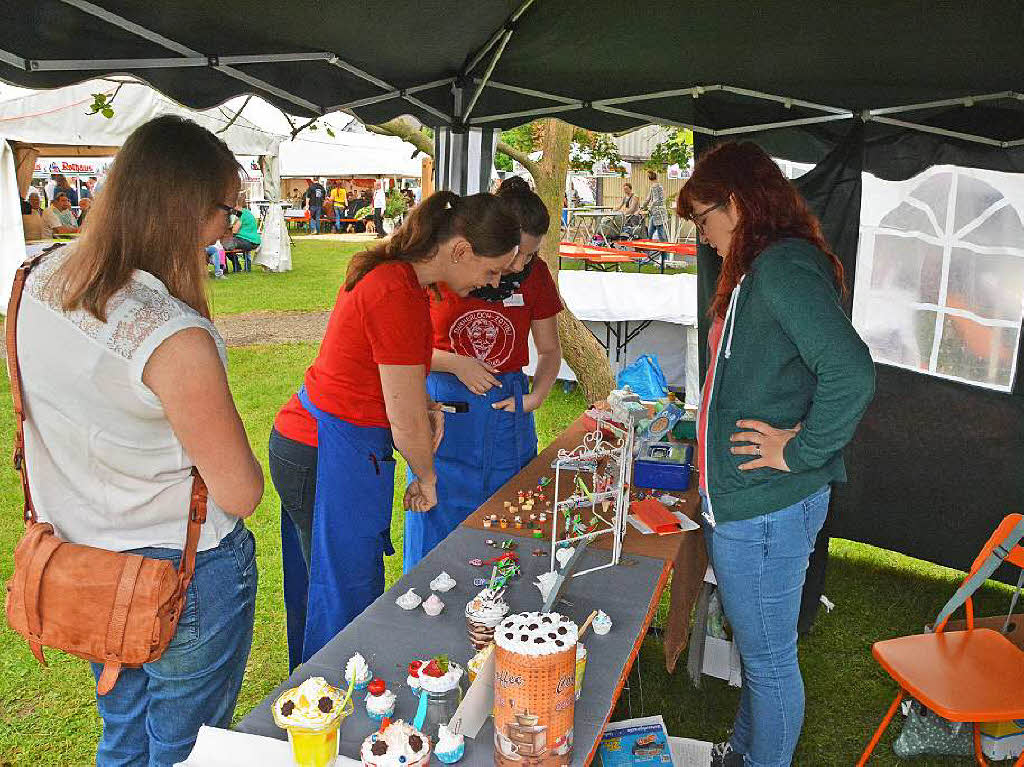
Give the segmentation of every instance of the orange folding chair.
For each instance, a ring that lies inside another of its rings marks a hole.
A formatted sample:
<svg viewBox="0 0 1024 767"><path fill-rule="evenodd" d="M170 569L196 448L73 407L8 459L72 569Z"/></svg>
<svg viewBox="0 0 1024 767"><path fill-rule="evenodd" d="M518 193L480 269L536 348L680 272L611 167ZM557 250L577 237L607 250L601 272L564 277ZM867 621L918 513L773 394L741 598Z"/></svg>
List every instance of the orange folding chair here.
<svg viewBox="0 0 1024 767"><path fill-rule="evenodd" d="M907 636L876 642L872 648L873 656L900 687L896 697L857 764L861 767L866 764L905 696L909 695L940 716L955 722L973 723L975 757L980 765L987 765L981 746L980 722L995 722L1024 718L1024 653L999 632L984 628L974 628L974 613L971 595L1005 561L1024 569L1024 515L1014 514L1005 517L982 549L960 587L938 615L934 633ZM949 618L962 603L966 605L967 631L943 631ZM1014 763L1014 767L1024 767L1023 753ZM1019 583L1010 607L1012 613L1020 587Z"/></svg>

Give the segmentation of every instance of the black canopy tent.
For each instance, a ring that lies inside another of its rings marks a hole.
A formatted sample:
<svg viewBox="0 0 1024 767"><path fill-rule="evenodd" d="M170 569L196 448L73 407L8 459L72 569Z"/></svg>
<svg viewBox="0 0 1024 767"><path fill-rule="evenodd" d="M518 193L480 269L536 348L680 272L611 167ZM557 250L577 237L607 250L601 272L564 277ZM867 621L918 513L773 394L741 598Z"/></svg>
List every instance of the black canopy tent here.
<svg viewBox="0 0 1024 767"><path fill-rule="evenodd" d="M315 0L290 3L192 0L142 4L127 0L38 0L30 5L6 0L0 33L0 80L31 87L54 87L112 73L132 74L192 108L207 108L241 93L255 92L291 113L309 117L342 108L373 124L406 113L455 136L470 128L508 127L542 116L555 116L598 131L622 130L652 122L694 128L699 150L726 138L753 138L779 157L818 164L798 184L823 221L827 234L846 265L851 287L856 269L862 170L888 179L905 179L936 163L1024 172L1024 6L1016 0L978 0L968 5L933 0L839 3L798 0L756 6L741 0L725 0L709 5L647 4L628 17L621 3L572 0L423 0L393 3L380 13L355 13ZM850 482L835 495L831 532L958 567L965 567L1000 517L1024 501L1024 474L1015 467L1024 451L1024 387L1018 375L1011 393L1001 393L879 364L878 394L848 454ZM712 255L700 253L702 281L707 287L717 271Z"/></svg>

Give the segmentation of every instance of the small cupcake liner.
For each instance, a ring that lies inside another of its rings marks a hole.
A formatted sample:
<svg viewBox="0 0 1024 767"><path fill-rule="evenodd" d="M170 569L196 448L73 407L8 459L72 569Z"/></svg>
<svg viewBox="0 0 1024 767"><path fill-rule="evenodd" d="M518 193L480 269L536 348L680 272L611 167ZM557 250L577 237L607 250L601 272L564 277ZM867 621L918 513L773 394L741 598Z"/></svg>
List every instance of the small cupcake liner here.
<svg viewBox="0 0 1024 767"><path fill-rule="evenodd" d="M390 710L382 713L377 713L371 712L367 709L367 714L370 719L377 722L381 722L385 717L390 718L394 717L395 708L393 705Z"/></svg>
<svg viewBox="0 0 1024 767"><path fill-rule="evenodd" d="M464 756L465 750L465 745L464 743L456 749L452 751L442 753L435 750L435 754L440 761L446 764L452 764L460 760Z"/></svg>

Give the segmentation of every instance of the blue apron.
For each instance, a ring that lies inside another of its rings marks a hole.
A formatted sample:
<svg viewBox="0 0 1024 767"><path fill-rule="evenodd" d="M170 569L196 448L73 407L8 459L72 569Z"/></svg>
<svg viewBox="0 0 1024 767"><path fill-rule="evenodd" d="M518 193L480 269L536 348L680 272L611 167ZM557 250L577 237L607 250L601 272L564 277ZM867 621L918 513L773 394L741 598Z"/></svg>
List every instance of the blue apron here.
<svg viewBox="0 0 1024 767"><path fill-rule="evenodd" d="M307 575L297 536L289 520L282 519L284 579L290 666L306 661L385 591L383 557L394 554L390 536L396 462L389 428L355 426L315 407L303 387L297 394L302 405L317 421L318 448L316 490L312 527L310 571Z"/></svg>
<svg viewBox="0 0 1024 767"><path fill-rule="evenodd" d="M405 513L405 526L403 571L407 573L442 540L537 455L537 439L533 414L523 412L522 398L529 390L528 380L522 372L514 371L496 376L503 386L490 389L485 395L472 394L454 374L432 372L427 379L428 393L434 401L466 401L469 405L468 413L446 413L444 437L435 457L438 505L427 513ZM511 396L515 397L516 413L494 410L490 405Z"/></svg>

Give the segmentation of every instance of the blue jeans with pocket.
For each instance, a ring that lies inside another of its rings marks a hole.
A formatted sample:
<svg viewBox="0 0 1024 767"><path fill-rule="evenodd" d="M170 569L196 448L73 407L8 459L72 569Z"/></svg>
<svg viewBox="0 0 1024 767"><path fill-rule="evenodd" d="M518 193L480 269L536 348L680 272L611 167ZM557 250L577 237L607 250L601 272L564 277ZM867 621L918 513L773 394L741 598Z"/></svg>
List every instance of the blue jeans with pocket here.
<svg viewBox="0 0 1024 767"><path fill-rule="evenodd" d="M797 659L797 626L802 593L810 554L828 511L831 487L827 485L802 500L784 509L749 519L720 523L713 527L703 519L706 546L718 584L720 598L743 663L741 703L730 742L734 750L745 755L746 767L785 767L791 763L803 723L805 702L804 687Z"/></svg>
<svg viewBox="0 0 1024 767"><path fill-rule="evenodd" d="M658 240L664 242L668 241L664 224L659 224L655 225L653 223L649 225L649 239L654 240L656 234Z"/></svg>
<svg viewBox="0 0 1024 767"><path fill-rule="evenodd" d="M97 767L165 767L183 761L190 754L201 725L229 728L243 677L253 637L257 576L254 536L240 520L217 547L197 553L194 573L176 633L161 658L142 667L123 669L112 691L96 700L103 727L96 758ZM179 563L181 550L161 548L139 548L132 553ZM95 663L91 665L97 680L103 666Z"/></svg>

